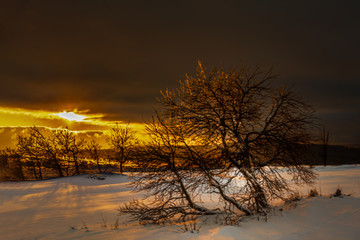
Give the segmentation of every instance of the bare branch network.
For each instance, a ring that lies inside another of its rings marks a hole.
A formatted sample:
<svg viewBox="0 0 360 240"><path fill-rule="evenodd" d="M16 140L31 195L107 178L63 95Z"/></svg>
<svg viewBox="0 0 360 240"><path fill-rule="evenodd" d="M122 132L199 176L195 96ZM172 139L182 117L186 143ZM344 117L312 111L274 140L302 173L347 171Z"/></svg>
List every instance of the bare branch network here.
<svg viewBox="0 0 360 240"><path fill-rule="evenodd" d="M311 183L316 176L311 170L303 166L304 159L309 157L308 145L312 140L309 130L313 127L314 118L313 109L298 96L284 87L275 87L272 81L276 78L271 71L261 72L259 68L251 69L242 68L238 70L233 69L213 68L209 73L199 61L196 74L192 76L186 75L185 80L180 81L178 89L163 91L160 100L160 108L155 113L151 122L147 123L147 132L151 140L147 142L143 148L142 158L137 161L139 168L146 170L133 175L133 184L137 190L148 192L148 199L143 202L135 200L118 209L121 214L128 214L141 222L150 222L157 223L183 219L189 215L236 214L241 215L266 214L269 206L269 200L276 198L285 199L292 191L284 177L285 173L291 175L296 184ZM201 197L206 194L223 203L221 209L210 209L202 204Z"/></svg>

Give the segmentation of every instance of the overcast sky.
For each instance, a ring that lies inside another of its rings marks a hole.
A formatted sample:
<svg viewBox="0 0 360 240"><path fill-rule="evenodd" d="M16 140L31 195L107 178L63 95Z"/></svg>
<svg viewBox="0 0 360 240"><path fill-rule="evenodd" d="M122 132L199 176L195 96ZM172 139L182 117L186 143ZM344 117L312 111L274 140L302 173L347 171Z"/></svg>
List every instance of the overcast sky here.
<svg viewBox="0 0 360 240"><path fill-rule="evenodd" d="M2 0L0 6L0 106L51 111L58 111L78 109L103 114L106 120L141 122L152 114L160 90L176 87L177 81L183 79L185 74L194 72L197 60L202 60L207 66L220 65L231 67L258 64L265 68L273 66L274 72L280 74L280 82L290 85L315 107L324 124L330 128L335 142L360 144L360 13L359 1L237 1L233 0L215 1L114 1L99 0L67 1L13 1Z"/></svg>

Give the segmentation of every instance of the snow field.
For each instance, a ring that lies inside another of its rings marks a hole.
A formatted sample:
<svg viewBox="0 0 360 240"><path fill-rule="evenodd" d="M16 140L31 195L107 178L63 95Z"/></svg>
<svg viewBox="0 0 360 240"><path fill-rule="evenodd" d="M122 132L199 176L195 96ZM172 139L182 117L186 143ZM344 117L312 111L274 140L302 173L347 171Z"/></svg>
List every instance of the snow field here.
<svg viewBox="0 0 360 240"><path fill-rule="evenodd" d="M311 188L316 188L324 197L306 198L298 202L296 207L281 211L277 210L266 219L249 218L241 222L239 226L225 226L216 224L212 218L205 219L199 223L200 229L199 233L183 232L181 226L173 225L167 226L139 225L135 222L128 222L127 216L117 216L117 208L122 204L129 201L133 198L142 198L140 193L133 193L127 184L129 180L126 176L114 174L106 176L105 180L99 180L83 175L72 177L58 178L40 181L18 182L0 182L0 239L8 240L63 239L157 239L217 239L222 240L243 239L357 239L360 235L360 166L352 165L320 167L315 168L319 175L318 181L312 186L304 186L298 190L305 196ZM335 198L329 198L330 193L334 193L339 186L344 194L351 194L351 197Z"/></svg>

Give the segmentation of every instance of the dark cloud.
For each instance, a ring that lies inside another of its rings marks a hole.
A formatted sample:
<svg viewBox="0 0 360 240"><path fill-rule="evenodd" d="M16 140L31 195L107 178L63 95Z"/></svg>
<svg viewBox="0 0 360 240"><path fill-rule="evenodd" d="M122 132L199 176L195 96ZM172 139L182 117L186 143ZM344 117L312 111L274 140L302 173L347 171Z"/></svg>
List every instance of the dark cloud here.
<svg viewBox="0 0 360 240"><path fill-rule="evenodd" d="M314 104L327 124L336 130L336 140L347 142L358 141L354 133L360 134L360 130L356 123L359 106L360 81L357 70L360 56L360 24L359 5L358 1L234 1L100 1L85 0L81 1L2 1L0 11L0 105L5 106L22 107L55 111L74 108L90 109L92 113L107 113L107 119L139 122L151 114L160 90L176 86L177 80L182 79L185 73L192 73L199 58L209 65L238 66L243 63L248 65L259 64L265 67L274 66L274 72L281 74L281 80L287 84L292 85ZM322 112L331 112L340 118L336 120ZM343 114L345 110L351 115Z"/></svg>

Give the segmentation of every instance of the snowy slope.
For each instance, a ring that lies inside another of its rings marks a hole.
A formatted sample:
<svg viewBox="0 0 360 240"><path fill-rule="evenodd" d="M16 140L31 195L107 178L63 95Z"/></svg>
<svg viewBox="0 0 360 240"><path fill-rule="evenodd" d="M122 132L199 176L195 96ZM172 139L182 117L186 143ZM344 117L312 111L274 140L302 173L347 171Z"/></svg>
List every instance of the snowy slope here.
<svg viewBox="0 0 360 240"><path fill-rule="evenodd" d="M119 205L130 200L135 197L141 197L140 194L135 195L127 185L128 180L126 176L116 175L107 175L105 180L99 180L90 178L86 175L40 181L26 182L0 182L0 239L22 239L26 240L39 239L179 239L220 239L224 240L237 239L358 239L360 235L360 166L346 165L333 167L317 167L316 170L319 174L319 178L315 186L324 196L333 193L339 185L345 193L351 193L352 197L336 198L321 197L301 200L296 208L275 212L266 220L253 218L247 219L238 226L223 226L215 224L211 219L201 224L200 233L182 232L179 226L174 225L165 227L149 225L145 226L127 222L125 216L117 217L117 209ZM305 193L312 187L302 187L301 191Z"/></svg>

